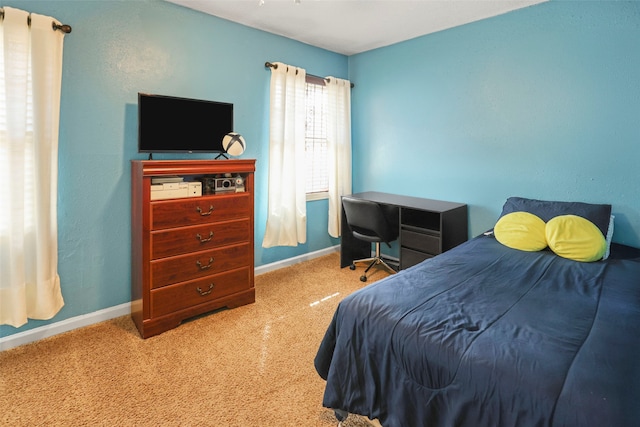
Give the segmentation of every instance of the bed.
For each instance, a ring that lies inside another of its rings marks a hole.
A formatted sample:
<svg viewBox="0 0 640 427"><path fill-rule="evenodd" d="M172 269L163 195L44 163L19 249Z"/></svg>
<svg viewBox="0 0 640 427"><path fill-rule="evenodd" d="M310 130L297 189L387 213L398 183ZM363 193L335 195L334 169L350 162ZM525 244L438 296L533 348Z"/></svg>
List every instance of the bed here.
<svg viewBox="0 0 640 427"><path fill-rule="evenodd" d="M640 249L610 243L613 224L609 205L570 204L510 197L504 205L500 220L512 213L530 212L543 221L543 233L555 217L580 216L595 224L605 240L606 254L595 261L579 261L566 257L557 245L531 250L506 245L502 234L488 232L447 252L366 287L346 297L338 307L314 358L316 370L326 382L323 405L341 413L345 411L378 419L384 427L455 426L640 426ZM514 227L524 240L530 240L532 227ZM583 211L593 208L597 213Z"/></svg>

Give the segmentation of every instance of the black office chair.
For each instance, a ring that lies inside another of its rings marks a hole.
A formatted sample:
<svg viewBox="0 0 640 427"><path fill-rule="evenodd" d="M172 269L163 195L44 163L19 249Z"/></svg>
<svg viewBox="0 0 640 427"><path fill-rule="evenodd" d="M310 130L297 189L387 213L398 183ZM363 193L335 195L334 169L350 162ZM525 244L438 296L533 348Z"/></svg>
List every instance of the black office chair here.
<svg viewBox="0 0 640 427"><path fill-rule="evenodd" d="M366 273L375 265L381 264L394 273L398 270L392 267L381 258L380 243L384 242L390 247L390 242L395 241L398 237L398 211L397 207L386 207L372 201L354 198L344 197L342 203L348 225L352 233L355 238L375 244L375 256L353 261L350 267L351 270L355 270L355 263L362 262L370 262L360 279L361 281L366 282L367 278Z"/></svg>

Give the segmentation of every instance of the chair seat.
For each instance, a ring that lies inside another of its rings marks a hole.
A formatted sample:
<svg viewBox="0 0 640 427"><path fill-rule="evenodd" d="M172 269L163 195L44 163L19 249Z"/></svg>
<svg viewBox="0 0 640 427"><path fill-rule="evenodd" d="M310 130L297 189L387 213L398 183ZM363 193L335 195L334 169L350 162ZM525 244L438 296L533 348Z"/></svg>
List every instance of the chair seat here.
<svg viewBox="0 0 640 427"><path fill-rule="evenodd" d="M379 236L375 235L364 234L356 231L353 231L353 233L354 237L358 238L358 239L372 243L381 242L383 241Z"/></svg>

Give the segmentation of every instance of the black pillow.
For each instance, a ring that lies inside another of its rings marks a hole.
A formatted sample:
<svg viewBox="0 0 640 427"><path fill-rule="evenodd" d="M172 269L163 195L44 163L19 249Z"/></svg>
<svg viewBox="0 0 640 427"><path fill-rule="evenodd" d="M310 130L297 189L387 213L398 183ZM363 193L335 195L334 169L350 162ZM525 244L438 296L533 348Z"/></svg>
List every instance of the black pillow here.
<svg viewBox="0 0 640 427"><path fill-rule="evenodd" d="M544 201L519 197L511 197L506 200L500 216L501 217L509 213L521 211L531 213L542 219L545 223L556 216L565 215L576 215L587 219L597 226L606 238L609 226L611 213L612 208L610 204L593 204L578 202Z"/></svg>

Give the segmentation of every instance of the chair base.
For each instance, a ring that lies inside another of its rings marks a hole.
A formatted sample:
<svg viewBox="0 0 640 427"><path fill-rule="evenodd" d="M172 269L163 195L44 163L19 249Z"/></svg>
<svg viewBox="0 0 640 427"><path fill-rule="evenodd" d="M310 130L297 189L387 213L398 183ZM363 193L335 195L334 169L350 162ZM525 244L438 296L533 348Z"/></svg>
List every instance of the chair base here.
<svg viewBox="0 0 640 427"><path fill-rule="evenodd" d="M367 274L371 268L377 265L381 265L389 270L393 274L397 272L397 269L391 266L384 260L383 260L381 256L373 256L375 257L366 258L353 261L350 267L351 270L355 270L356 266L355 265L356 263L365 262L369 262L369 264L365 270L360 278L361 282L367 282Z"/></svg>

